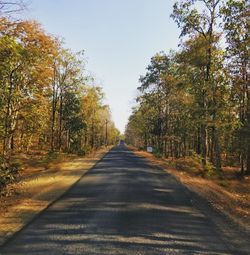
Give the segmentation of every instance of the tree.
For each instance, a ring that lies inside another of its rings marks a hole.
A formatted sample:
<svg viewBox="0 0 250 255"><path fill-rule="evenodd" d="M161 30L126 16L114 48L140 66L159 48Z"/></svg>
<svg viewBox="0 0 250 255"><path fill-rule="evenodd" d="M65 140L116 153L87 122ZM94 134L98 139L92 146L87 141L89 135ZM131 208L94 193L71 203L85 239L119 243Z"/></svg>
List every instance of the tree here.
<svg viewBox="0 0 250 255"><path fill-rule="evenodd" d="M63 109L64 99L67 93L73 92L77 93L84 81L82 74L83 70L83 62L82 58L83 52L80 52L75 54L69 50L62 49L58 51L57 57L55 58L53 67L54 69L54 76L52 86L52 106L51 111L52 109L51 130L51 150L53 151L55 147L55 137L56 113L58 112L59 123L58 127L57 148L60 152L62 145L62 140L63 122L62 115Z"/></svg>
<svg viewBox="0 0 250 255"><path fill-rule="evenodd" d="M155 148L158 155L178 158L195 153L201 156L203 168L208 169L211 165L220 172L222 163L227 165L229 161L241 164L241 172L247 174L249 167L250 136L249 113L249 65L248 61L249 41L249 24L248 20L249 6L248 2L231 0L225 2L218 0L188 0L186 1L178 1L174 6L172 17L181 30L180 38L182 38L178 52L167 55L163 53L155 55L147 68L146 75L140 77L139 97L127 124L125 136L127 141L139 147L145 147L149 144ZM226 38L226 48L224 47L223 38ZM237 152L241 155L238 158Z"/></svg>
<svg viewBox="0 0 250 255"><path fill-rule="evenodd" d="M181 1L178 5L178 3L175 4L172 16L173 18L181 29L181 36L198 36L203 38L203 43L205 47L206 51L206 66L204 76L204 80L206 84L203 90L203 98L202 103L199 107L203 108L204 114L204 118L206 118L208 104L210 104L207 99L207 94L210 92L205 88L207 88L215 95L217 86L213 81L213 76L215 75L213 71L212 66L214 64L213 53L213 49L215 44L218 39L218 34L216 34L215 29L216 23L219 16L219 4L222 2L219 0L209 0L211 1L204 0L200 1L204 6L203 10L199 12L195 5L198 1L199 0L190 0L186 1ZM211 127L212 138L212 142L214 145L214 160L217 170L220 170L221 166L220 145L219 136L218 131L215 125ZM208 150L208 128L206 123L202 123L200 128L201 132L201 141L203 164L206 165ZM216 104L216 100L215 96L211 99L211 104ZM214 120L216 117L216 109L214 106L213 116Z"/></svg>
<svg viewBox="0 0 250 255"><path fill-rule="evenodd" d="M46 86L50 81L50 70L50 65L56 44L54 38L45 34L41 28L37 23L25 21L18 23L10 23L14 33L9 35L4 35L0 38L1 46L0 55L1 63L0 67L1 79L0 83L1 91L3 97L2 102L3 119L2 119L4 128L3 137L3 156L8 161L14 146L15 133L19 119L23 119L24 122L25 111L39 100L41 95L46 94Z"/></svg>
<svg viewBox="0 0 250 255"><path fill-rule="evenodd" d="M64 103L62 107L62 111L60 117L64 123L64 131L66 132L67 136L66 143L66 147L68 151L76 151L80 149L81 149L81 132L85 127L84 119L82 118L81 111L81 102L79 96L74 92L72 92L66 91L64 95ZM60 146L62 146L62 141L60 141ZM59 131L62 132L62 130ZM59 138L62 139L62 137Z"/></svg>
<svg viewBox="0 0 250 255"><path fill-rule="evenodd" d="M228 66L232 79L232 86L233 100L235 100L238 107L237 112L241 125L238 133L240 148L241 172L244 173L244 165L246 165L246 173L250 175L250 103L249 73L249 1L244 0L242 1L228 0L221 10L222 16L224 21L223 26L225 32L227 43L227 49Z"/></svg>
<svg viewBox="0 0 250 255"><path fill-rule="evenodd" d="M163 146L162 140L165 116L165 103L164 99L166 91L166 85L164 81L164 76L168 70L169 64L169 59L164 53L160 53L151 58L151 63L147 68L147 72L145 76L140 77L141 86L139 87L139 91L143 94L136 100L146 100L151 107L156 109L156 118L154 122L154 126L153 126L151 131L157 138L157 146L159 151L162 152Z"/></svg>
<svg viewBox="0 0 250 255"><path fill-rule="evenodd" d="M60 41L53 36L46 33L38 22L22 20L16 21L10 14L17 11L23 6L21 1L9 1L5 2L0 0L0 149L1 153L0 160L0 168L1 174L6 175L11 171L13 159L20 153L44 153L50 151L60 151L83 154L102 145L115 143L117 137L119 133L112 120L109 107L103 103L104 95L101 88L93 85L94 79L85 74L83 52L74 53L69 49L65 49ZM105 122L107 128L105 137Z"/></svg>

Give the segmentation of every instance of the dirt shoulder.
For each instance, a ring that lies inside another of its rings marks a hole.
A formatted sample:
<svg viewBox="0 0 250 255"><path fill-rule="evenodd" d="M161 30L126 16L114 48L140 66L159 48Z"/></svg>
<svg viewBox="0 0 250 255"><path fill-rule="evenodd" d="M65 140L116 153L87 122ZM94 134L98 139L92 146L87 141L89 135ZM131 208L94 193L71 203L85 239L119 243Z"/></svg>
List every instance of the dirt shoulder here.
<svg viewBox="0 0 250 255"><path fill-rule="evenodd" d="M197 176L192 173L186 171L178 170L171 166L167 160L157 158L153 155L144 151L138 151L131 147L130 148L138 155L144 157L148 160L151 164L159 166L175 177L179 181L187 187L190 191L195 193L206 200L215 209L219 212L225 215L232 221L246 231L250 233L250 178L241 179L233 178L227 176L219 178L210 179Z"/></svg>
<svg viewBox="0 0 250 255"><path fill-rule="evenodd" d="M100 150L85 157L70 157L54 161L53 163L47 165L46 168L37 166L32 168L26 167L22 172L18 182L8 185L7 190L9 196L0 196L0 245L1 245L14 234L20 230L26 225L35 217L61 196L75 183L90 169L108 152L110 148L100 149Z"/></svg>

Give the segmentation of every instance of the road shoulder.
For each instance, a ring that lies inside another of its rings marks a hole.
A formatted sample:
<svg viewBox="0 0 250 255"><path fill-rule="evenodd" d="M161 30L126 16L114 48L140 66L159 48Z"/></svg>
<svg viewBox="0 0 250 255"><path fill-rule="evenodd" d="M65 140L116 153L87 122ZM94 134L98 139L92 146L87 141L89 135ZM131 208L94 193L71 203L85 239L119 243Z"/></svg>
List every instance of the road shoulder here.
<svg viewBox="0 0 250 255"><path fill-rule="evenodd" d="M243 252L242 254L249 252L250 244L249 246L250 230L248 224L244 224L244 220L236 217L226 210L228 208L223 204L231 203L227 196L223 196L221 193L223 189L215 189L216 185L212 184L212 181L192 176L187 173L177 170L173 168L169 168L165 163L163 159L156 158L151 154L143 151L139 151L134 148L129 146L128 148L134 152L137 156L142 157L155 168L164 170L173 177L174 177L176 181L184 186L186 192L188 193L192 200L192 204L205 215L209 218L218 230L225 238L225 242L231 241L232 246L233 247L239 250L237 254L241 254L241 250Z"/></svg>
<svg viewBox="0 0 250 255"><path fill-rule="evenodd" d="M6 198L1 198L0 202L7 202L5 200L12 200L11 203L7 203L0 211L0 246L10 239L24 227L31 222L66 192L77 182L78 182L85 173L97 164L111 148L104 149L101 149L87 157L78 157L71 161L67 161L60 165L60 169L52 168L46 171L42 171L32 175L28 178L26 178L17 184L13 184L15 189L19 189L18 193Z"/></svg>

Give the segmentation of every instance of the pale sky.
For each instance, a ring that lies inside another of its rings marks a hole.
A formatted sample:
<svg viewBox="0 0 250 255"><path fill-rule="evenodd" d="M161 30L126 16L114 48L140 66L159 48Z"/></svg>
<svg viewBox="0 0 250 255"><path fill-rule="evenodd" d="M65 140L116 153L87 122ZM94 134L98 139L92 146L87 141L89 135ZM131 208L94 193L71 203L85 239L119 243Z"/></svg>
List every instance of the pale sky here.
<svg viewBox="0 0 250 255"><path fill-rule="evenodd" d="M112 112L113 119L118 129L123 132L134 103L139 76L145 74L145 69L149 63L151 57L156 53L163 50L177 49L179 32L177 27L170 17L175 0L30 0L29 10L26 17L38 20L48 32L64 38L65 46L72 49L74 51L85 50L85 55L87 62L87 69L96 79L103 88L106 95L105 103L109 104Z"/></svg>

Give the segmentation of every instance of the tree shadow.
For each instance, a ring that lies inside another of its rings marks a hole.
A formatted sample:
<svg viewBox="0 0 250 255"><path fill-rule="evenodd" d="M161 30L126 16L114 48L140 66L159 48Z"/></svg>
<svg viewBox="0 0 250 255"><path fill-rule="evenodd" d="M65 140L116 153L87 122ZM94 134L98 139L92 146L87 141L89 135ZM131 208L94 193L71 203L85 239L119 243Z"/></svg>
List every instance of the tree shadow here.
<svg viewBox="0 0 250 255"><path fill-rule="evenodd" d="M222 240L212 222L192 206L189 195L183 191L183 187L179 184L169 175L160 170L154 169L143 160L123 148L115 148L105 157L72 188L60 200L55 203L35 221L24 229L5 245L2 250L3 254L94 254L98 255L103 254L208 254L231 254L227 246Z"/></svg>

